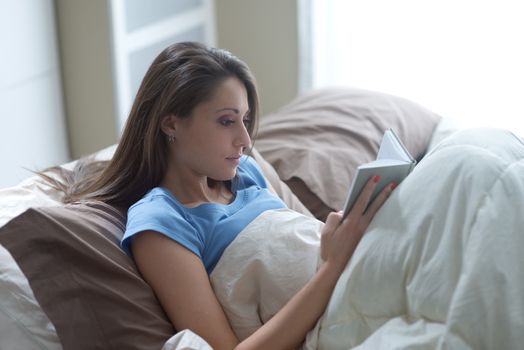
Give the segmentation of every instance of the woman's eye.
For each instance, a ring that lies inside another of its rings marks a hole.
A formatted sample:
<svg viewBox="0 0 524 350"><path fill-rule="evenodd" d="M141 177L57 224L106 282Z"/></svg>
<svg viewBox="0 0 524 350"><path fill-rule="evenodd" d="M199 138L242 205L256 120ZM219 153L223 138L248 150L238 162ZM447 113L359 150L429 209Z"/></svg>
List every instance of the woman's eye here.
<svg viewBox="0 0 524 350"><path fill-rule="evenodd" d="M245 118L244 117L243 122L246 127L249 127L251 123L251 119L249 118Z"/></svg>
<svg viewBox="0 0 524 350"><path fill-rule="evenodd" d="M227 127L228 126L230 126L234 124L235 122L234 120L228 119L222 119L221 121L220 119L220 124Z"/></svg>

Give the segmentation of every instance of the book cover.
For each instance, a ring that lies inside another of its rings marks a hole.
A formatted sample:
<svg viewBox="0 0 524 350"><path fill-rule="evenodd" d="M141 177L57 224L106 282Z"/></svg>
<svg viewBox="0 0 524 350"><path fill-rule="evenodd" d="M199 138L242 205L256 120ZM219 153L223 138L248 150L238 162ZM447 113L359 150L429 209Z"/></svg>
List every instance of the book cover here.
<svg viewBox="0 0 524 350"><path fill-rule="evenodd" d="M416 163L415 159L412 157L397 135L392 129L387 129L384 135L380 145L376 160L359 166L354 175L350 187L346 202L344 206L343 217L347 215L351 209L368 180L373 176L377 175L380 176L380 180L372 195L370 204L382 190L386 186L393 182L400 184L408 175L412 170Z"/></svg>

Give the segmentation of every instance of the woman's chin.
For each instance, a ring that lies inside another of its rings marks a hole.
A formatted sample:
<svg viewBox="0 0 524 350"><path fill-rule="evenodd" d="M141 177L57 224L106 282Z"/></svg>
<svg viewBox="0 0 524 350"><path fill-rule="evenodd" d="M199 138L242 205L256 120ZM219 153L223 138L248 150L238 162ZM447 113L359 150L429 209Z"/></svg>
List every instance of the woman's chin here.
<svg viewBox="0 0 524 350"><path fill-rule="evenodd" d="M237 173L236 168L234 171L226 173L221 174L217 174L217 176L215 177L211 177L216 181L229 181L233 179L236 175Z"/></svg>

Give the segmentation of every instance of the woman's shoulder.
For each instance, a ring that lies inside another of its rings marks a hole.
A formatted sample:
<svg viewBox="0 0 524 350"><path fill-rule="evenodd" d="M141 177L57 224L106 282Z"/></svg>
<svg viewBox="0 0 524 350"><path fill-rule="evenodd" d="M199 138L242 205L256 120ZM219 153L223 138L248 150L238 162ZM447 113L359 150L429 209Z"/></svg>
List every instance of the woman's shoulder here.
<svg viewBox="0 0 524 350"><path fill-rule="evenodd" d="M169 191L164 188L160 187L155 187L149 191L139 200L130 207L127 214L134 212L153 211L161 213L166 210L176 209L180 206L174 197Z"/></svg>
<svg viewBox="0 0 524 350"><path fill-rule="evenodd" d="M129 208L127 218L127 231L136 231L150 229L162 232L159 227L165 228L166 227L170 228L173 225L190 229L192 225L188 216L181 205L176 200L172 194L166 189L158 187L151 190L141 199Z"/></svg>

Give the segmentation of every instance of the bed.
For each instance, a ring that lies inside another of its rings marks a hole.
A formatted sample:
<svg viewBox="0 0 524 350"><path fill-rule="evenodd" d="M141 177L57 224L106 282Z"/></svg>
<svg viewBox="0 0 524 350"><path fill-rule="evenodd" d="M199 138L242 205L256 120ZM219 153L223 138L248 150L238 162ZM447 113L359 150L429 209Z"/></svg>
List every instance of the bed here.
<svg viewBox="0 0 524 350"><path fill-rule="evenodd" d="M325 89L301 95L280 110L262 118L252 154L275 191L290 208L263 215L244 230L227 249L210 277L212 284L238 337L246 337L274 314L319 266L318 232L328 212L341 209L355 168L375 158L384 129L393 128L419 163L379 211L338 282L325 313L303 343L302 349L467 349L520 348L524 342L524 273L520 267L524 265L522 226L524 207L524 145L521 138L503 129L460 129L452 122L411 101L382 93L357 89ZM188 330L174 330L149 286L143 281L133 263L118 246L125 226L125 214L101 202L81 202L63 205L63 195L50 187L35 175L10 188L0 189L0 349L211 349L205 341ZM109 159L115 146L96 152L96 159ZM290 223L284 227L272 227L275 216ZM61 166L69 170L76 165L76 161Z"/></svg>

